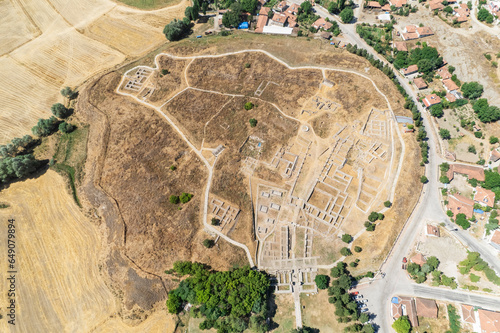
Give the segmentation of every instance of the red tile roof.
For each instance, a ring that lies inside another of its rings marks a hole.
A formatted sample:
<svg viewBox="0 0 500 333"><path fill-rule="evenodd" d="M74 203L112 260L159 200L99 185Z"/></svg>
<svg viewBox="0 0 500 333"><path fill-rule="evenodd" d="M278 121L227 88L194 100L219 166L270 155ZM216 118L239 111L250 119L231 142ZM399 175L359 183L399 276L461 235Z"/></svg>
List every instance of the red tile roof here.
<svg viewBox="0 0 500 333"><path fill-rule="evenodd" d="M450 74L448 70L445 65L437 70L437 72L441 77L443 79L448 79L452 77L451 72Z"/></svg>
<svg viewBox="0 0 500 333"><path fill-rule="evenodd" d="M420 253L417 254L410 258L410 261L421 266L426 263L426 260L424 256Z"/></svg>
<svg viewBox="0 0 500 333"><path fill-rule="evenodd" d="M419 77L414 79L413 82L418 89L423 89L427 88L427 84L426 84L424 79Z"/></svg>
<svg viewBox="0 0 500 333"><path fill-rule="evenodd" d="M413 25L407 25L409 26L405 26L405 29L407 33L409 33L416 32L417 26Z"/></svg>
<svg viewBox="0 0 500 333"><path fill-rule="evenodd" d="M478 312L480 325L481 329L481 333L496 333L500 332L500 312L489 311L487 310L479 309Z"/></svg>
<svg viewBox="0 0 500 333"><path fill-rule="evenodd" d="M455 83L453 80L449 79L444 79L442 82L444 86L445 86L448 91L458 90L459 88Z"/></svg>
<svg viewBox="0 0 500 333"><path fill-rule="evenodd" d="M266 25L268 21L268 16L266 15L259 15L258 18L255 31L257 33L262 33L263 31L263 29Z"/></svg>
<svg viewBox="0 0 500 333"><path fill-rule="evenodd" d="M272 8L266 7L262 7L259 12L259 15L264 15L268 16L268 14L271 9Z"/></svg>
<svg viewBox="0 0 500 333"><path fill-rule="evenodd" d="M465 322L470 323L476 323L475 315L474 310L472 306L462 304L461 308L462 310L462 317Z"/></svg>
<svg viewBox="0 0 500 333"><path fill-rule="evenodd" d="M281 24L284 24L286 22L287 18L287 16L281 13L274 13L274 14L271 19L272 21L277 22Z"/></svg>
<svg viewBox="0 0 500 333"><path fill-rule="evenodd" d="M367 7L377 8L381 8L382 7L379 2L375 1L369 1Z"/></svg>
<svg viewBox="0 0 500 333"><path fill-rule="evenodd" d="M415 300L417 316L421 317L430 318L438 318L438 309L435 300L420 298L416 298Z"/></svg>
<svg viewBox="0 0 500 333"><path fill-rule="evenodd" d="M418 39L419 37L419 36L416 32L412 32L410 33L402 33L402 36L403 40L409 40Z"/></svg>
<svg viewBox="0 0 500 333"><path fill-rule="evenodd" d="M500 152L495 149L492 152L491 150L491 155L490 160L494 162L498 161L500 158Z"/></svg>
<svg viewBox="0 0 500 333"><path fill-rule="evenodd" d="M473 204L474 204L473 200L464 197L458 194L454 194L456 195L450 195L448 198L448 203L447 208L453 212L454 216L463 213L467 218L471 218L473 215Z"/></svg>
<svg viewBox="0 0 500 333"><path fill-rule="evenodd" d="M406 51L407 53L408 49L407 46L405 42L394 42L394 47L399 51Z"/></svg>
<svg viewBox="0 0 500 333"><path fill-rule="evenodd" d="M437 0L439 1L430 2L429 7L432 10L440 10L444 9L445 6L441 3L441 1Z"/></svg>
<svg viewBox="0 0 500 333"><path fill-rule="evenodd" d="M404 75L408 75L418 72L418 66L416 65L412 65L408 66L409 67L403 69L403 73Z"/></svg>
<svg viewBox="0 0 500 333"><path fill-rule="evenodd" d="M479 181L484 181L485 179L484 169L482 168L468 165L458 164L452 164L447 172L447 176L451 181L454 177L454 173L458 173L462 174L467 175L469 179L473 178Z"/></svg>
<svg viewBox="0 0 500 333"><path fill-rule="evenodd" d="M435 237L440 237L440 232L439 227L428 224L426 226L426 234L428 235L437 236Z"/></svg>
<svg viewBox="0 0 500 333"><path fill-rule="evenodd" d="M430 94L425 97L423 101L426 107L431 107L429 106L435 105L441 103L441 101L440 97L435 94Z"/></svg>
<svg viewBox="0 0 500 333"><path fill-rule="evenodd" d="M419 27L417 28L417 32L421 38L422 37L429 36L434 34L431 28L429 27L425 27L425 26L423 27Z"/></svg>
<svg viewBox="0 0 500 333"><path fill-rule="evenodd" d="M493 243L500 245L500 230L495 230L494 233L493 233L490 241Z"/></svg>
<svg viewBox="0 0 500 333"><path fill-rule="evenodd" d="M385 4L381 9L385 11L391 11L390 5L389 4Z"/></svg>
<svg viewBox="0 0 500 333"><path fill-rule="evenodd" d="M449 102L453 102L456 101L456 97L450 93L447 93L445 97L446 97L446 98Z"/></svg>
<svg viewBox="0 0 500 333"><path fill-rule="evenodd" d="M481 203L485 204L490 207L493 207L495 202L495 194L493 191L480 187L476 187L476 192L474 196L474 200Z"/></svg>
<svg viewBox="0 0 500 333"><path fill-rule="evenodd" d="M332 27L332 23L328 22L323 18L320 18L314 22L313 25L314 28L318 29L322 28L326 30L330 29Z"/></svg>

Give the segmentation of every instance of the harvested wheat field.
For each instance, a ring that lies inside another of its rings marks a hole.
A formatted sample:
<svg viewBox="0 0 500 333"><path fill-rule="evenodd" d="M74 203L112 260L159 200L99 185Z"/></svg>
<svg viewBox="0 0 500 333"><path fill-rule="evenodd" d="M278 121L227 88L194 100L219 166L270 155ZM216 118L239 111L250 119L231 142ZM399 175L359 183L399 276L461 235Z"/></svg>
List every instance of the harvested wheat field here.
<svg viewBox="0 0 500 333"><path fill-rule="evenodd" d="M167 8L146 12L121 5L109 0L76 1L51 0L47 1L26 0L22 1L1 1L0 7L3 17L1 24L4 33L0 50L0 66L5 74L1 78L0 98L3 102L0 108L0 145L17 136L28 134L39 118L51 116L50 105L63 100L58 91L65 86L78 86L95 74L120 64L128 57L134 57L145 54L166 41L162 32L163 26L172 20L183 16L187 1L182 1Z"/></svg>
<svg viewBox="0 0 500 333"><path fill-rule="evenodd" d="M10 208L0 210L0 217L4 222L9 218L16 219L17 285L17 322L14 330L5 320L0 321L0 332L86 332L105 320L116 308L114 297L105 284L99 270L98 261L102 247L97 227L89 222L72 199L62 178L53 171L48 171L37 178L12 184L0 193L0 201L8 203ZM1 290L2 296L0 306L5 319L6 296L6 280L2 277ZM6 237L1 237L0 242L2 248L7 248ZM7 267L6 256L1 256L2 267ZM6 223L2 223L2 234L6 235Z"/></svg>

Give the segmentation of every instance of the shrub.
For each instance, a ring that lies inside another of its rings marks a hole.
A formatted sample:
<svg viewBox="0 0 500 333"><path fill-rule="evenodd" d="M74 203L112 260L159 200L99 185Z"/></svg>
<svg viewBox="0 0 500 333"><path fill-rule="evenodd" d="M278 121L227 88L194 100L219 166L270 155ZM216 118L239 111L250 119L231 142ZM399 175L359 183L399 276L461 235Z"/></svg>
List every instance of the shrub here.
<svg viewBox="0 0 500 333"><path fill-rule="evenodd" d="M352 255L352 253L350 249L346 247L343 247L340 251L340 253L344 256L348 256Z"/></svg>
<svg viewBox="0 0 500 333"><path fill-rule="evenodd" d="M355 246L354 249L354 251L358 253L362 251L362 248L358 246Z"/></svg>
<svg viewBox="0 0 500 333"><path fill-rule="evenodd" d="M465 214L461 213L460 213L456 215L455 223L460 226L465 230L469 228L470 227L470 223L467 219Z"/></svg>
<svg viewBox="0 0 500 333"><path fill-rule="evenodd" d="M365 226L367 231L374 231L376 227L377 226L373 223L368 222L370 221L366 221L364 225Z"/></svg>
<svg viewBox="0 0 500 333"><path fill-rule="evenodd" d="M426 184L428 182L428 178L424 175L422 175L420 179L421 183Z"/></svg>
<svg viewBox="0 0 500 333"><path fill-rule="evenodd" d="M490 136L489 141L490 144L494 144L498 143L499 139L498 138L494 136Z"/></svg>
<svg viewBox="0 0 500 333"><path fill-rule="evenodd" d="M446 140L451 139L451 135L449 131L450 130L444 129L443 128L439 130L439 135L440 135L442 139Z"/></svg>
<svg viewBox="0 0 500 333"><path fill-rule="evenodd" d="M452 211L451 210L447 210L446 214L447 214L448 217L453 217L454 215Z"/></svg>
<svg viewBox="0 0 500 333"><path fill-rule="evenodd" d="M350 243L353 239L353 237L352 236L348 234L344 234L343 236L342 234L342 241L346 243Z"/></svg>
<svg viewBox="0 0 500 333"><path fill-rule="evenodd" d="M372 211L368 217L368 219L370 222L374 222L378 220L379 219L379 215L378 213L373 211L373 213Z"/></svg>
<svg viewBox="0 0 500 333"><path fill-rule="evenodd" d="M64 133L71 133L75 128L76 127L71 124L66 122L61 122L58 127L59 131L63 132Z"/></svg>
<svg viewBox="0 0 500 333"><path fill-rule="evenodd" d="M468 152L475 154L477 153L476 149L474 145L469 145L468 150Z"/></svg>
<svg viewBox="0 0 500 333"><path fill-rule="evenodd" d="M384 206L388 208L391 207L392 203L388 200L384 202Z"/></svg>
<svg viewBox="0 0 500 333"><path fill-rule="evenodd" d="M450 327L450 332L453 333L458 333L461 331L460 322L460 315L458 315L456 309L453 305L449 304L447 307Z"/></svg>
<svg viewBox="0 0 500 333"><path fill-rule="evenodd" d="M210 239L206 239L203 241L203 245L207 248L212 248L215 244L214 240Z"/></svg>
<svg viewBox="0 0 500 333"><path fill-rule="evenodd" d="M172 165L171 167L170 165L170 170L174 171L178 168L174 165Z"/></svg>
<svg viewBox="0 0 500 333"><path fill-rule="evenodd" d="M251 64L249 63L245 63L244 68L250 68L251 66Z"/></svg>
<svg viewBox="0 0 500 333"><path fill-rule="evenodd" d="M378 218L379 220L383 220L385 218L384 214L380 213L378 213Z"/></svg>
<svg viewBox="0 0 500 333"><path fill-rule="evenodd" d="M364 275L369 278L373 278L374 277L374 273L370 271L369 271Z"/></svg>
<svg viewBox="0 0 500 333"><path fill-rule="evenodd" d="M441 176L439 179L441 183L448 184L450 181L448 177L446 176Z"/></svg>
<svg viewBox="0 0 500 333"><path fill-rule="evenodd" d="M482 136L482 132L478 131L476 132L474 132L475 137L477 138L481 138Z"/></svg>
<svg viewBox="0 0 500 333"><path fill-rule="evenodd" d="M161 70L162 75L166 75L170 74L170 71L167 69L162 69L162 72Z"/></svg>
<svg viewBox="0 0 500 333"><path fill-rule="evenodd" d="M444 113L443 111L443 107L441 104L437 104L430 107L430 114L434 117L438 117L436 118L442 117Z"/></svg>
<svg viewBox="0 0 500 333"><path fill-rule="evenodd" d="M492 57L491 56L490 54L485 53L484 56L486 59L490 61Z"/></svg>
<svg viewBox="0 0 500 333"><path fill-rule="evenodd" d="M256 127L258 122L256 119L252 118L249 120L249 122L251 127Z"/></svg>
<svg viewBox="0 0 500 333"><path fill-rule="evenodd" d="M250 110L253 109L254 105L252 102L246 102L244 106L246 110Z"/></svg>
<svg viewBox="0 0 500 333"><path fill-rule="evenodd" d="M472 273L471 272L470 277L471 282L475 282L473 283L479 282L480 278L480 277Z"/></svg>
<svg viewBox="0 0 500 333"><path fill-rule="evenodd" d="M193 194L191 194L183 192L179 197L179 198L182 203L186 203L190 201L193 196Z"/></svg>
<svg viewBox="0 0 500 333"><path fill-rule="evenodd" d="M170 203L174 204L178 204L180 201L179 196L173 195L172 194L169 198Z"/></svg>
<svg viewBox="0 0 500 333"><path fill-rule="evenodd" d="M71 111L64 106L64 105L60 103L56 103L51 106L51 110L54 115L59 118L63 119L68 117L71 113Z"/></svg>
<svg viewBox="0 0 500 333"><path fill-rule="evenodd" d="M220 225L220 220L214 217L214 218L211 219L211 223L212 225L216 226Z"/></svg>

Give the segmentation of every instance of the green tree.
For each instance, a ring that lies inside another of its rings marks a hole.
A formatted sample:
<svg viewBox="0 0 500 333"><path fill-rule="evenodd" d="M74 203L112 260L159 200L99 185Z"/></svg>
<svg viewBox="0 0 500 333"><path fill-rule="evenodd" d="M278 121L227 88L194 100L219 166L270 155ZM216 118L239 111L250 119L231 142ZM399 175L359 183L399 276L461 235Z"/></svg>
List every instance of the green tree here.
<svg viewBox="0 0 500 333"><path fill-rule="evenodd" d="M467 219L466 215L462 213L460 213L456 215L455 223L460 226L465 230L469 228L470 227L470 223Z"/></svg>
<svg viewBox="0 0 500 333"><path fill-rule="evenodd" d="M354 249L354 251L358 253L362 251L362 248L358 246L355 246Z"/></svg>
<svg viewBox="0 0 500 333"><path fill-rule="evenodd" d="M220 219L218 219L214 217L214 218L211 219L211 224L215 226L221 225L220 224Z"/></svg>
<svg viewBox="0 0 500 333"><path fill-rule="evenodd" d="M240 0L241 6L243 11L245 11L249 13L254 13L257 7L258 3L258 1L256 0Z"/></svg>
<svg viewBox="0 0 500 333"><path fill-rule="evenodd" d="M442 139L446 140L451 139L451 135L449 131L449 130L442 128L439 131L439 135L440 135Z"/></svg>
<svg viewBox="0 0 500 333"><path fill-rule="evenodd" d="M421 183L426 184L428 182L428 178L424 175L422 175L420 179Z"/></svg>
<svg viewBox="0 0 500 333"><path fill-rule="evenodd" d="M477 17L479 21L486 21L488 22L491 17L492 19L492 14L485 8L481 8L477 13Z"/></svg>
<svg viewBox="0 0 500 333"><path fill-rule="evenodd" d="M464 97L471 99L475 99L480 98L484 90L482 85L477 82L467 82L469 83L464 83L461 88Z"/></svg>
<svg viewBox="0 0 500 333"><path fill-rule="evenodd" d="M344 24L345 23L349 23L353 20L354 16L354 14L352 8L348 7L347 7L343 9L340 14L340 17Z"/></svg>
<svg viewBox="0 0 500 333"><path fill-rule="evenodd" d="M244 104L246 105L244 106L246 110L250 110L253 109L254 105L252 102L248 102Z"/></svg>
<svg viewBox="0 0 500 333"><path fill-rule="evenodd" d="M78 94L78 92L72 90L70 87L67 86L60 91L61 95L65 97L69 100L71 100L77 98Z"/></svg>
<svg viewBox="0 0 500 333"><path fill-rule="evenodd" d="M191 21L196 21L199 17L199 12L196 7L187 6L185 10L185 17L189 19Z"/></svg>
<svg viewBox="0 0 500 333"><path fill-rule="evenodd" d="M256 119L252 118L249 120L249 122L251 127L256 127L258 122Z"/></svg>
<svg viewBox="0 0 500 333"><path fill-rule="evenodd" d="M436 104L431 106L430 109L430 113L433 117L437 117L438 118L442 117L444 113L443 111L443 107L441 103L440 104Z"/></svg>
<svg viewBox="0 0 500 333"><path fill-rule="evenodd" d="M69 109L67 109L64 105L60 103L56 103L51 106L51 110L53 114L57 117L62 119L67 118L70 114L71 113Z"/></svg>
<svg viewBox="0 0 500 333"><path fill-rule="evenodd" d="M374 222L378 220L379 218L379 214L377 212L373 211L372 211L368 217L368 219L370 222Z"/></svg>
<svg viewBox="0 0 500 333"><path fill-rule="evenodd" d="M242 13L242 8L240 3L236 2L232 4L231 3L230 10L223 14L222 21L223 25L227 27L237 27L242 21L241 17Z"/></svg>
<svg viewBox="0 0 500 333"><path fill-rule="evenodd" d="M178 204L180 201L179 196L173 195L172 194L169 198L170 203L174 204Z"/></svg>
<svg viewBox="0 0 500 333"><path fill-rule="evenodd" d="M368 314L364 313L362 313L359 318L359 321L363 323L366 323L370 318Z"/></svg>
<svg viewBox="0 0 500 333"><path fill-rule="evenodd" d="M322 275L320 274L315 276L315 282L318 288L319 289L324 290L322 289L327 289L329 284L329 277L326 275Z"/></svg>
<svg viewBox="0 0 500 333"><path fill-rule="evenodd" d="M193 196L193 194L191 194L183 192L179 197L181 203L186 203L190 201Z"/></svg>
<svg viewBox="0 0 500 333"><path fill-rule="evenodd" d="M71 133L75 128L76 127L71 124L66 122L61 122L58 127L59 131L63 132L64 133Z"/></svg>
<svg viewBox="0 0 500 333"><path fill-rule="evenodd" d="M448 215L446 216L453 217L454 214L453 213L451 210L447 210L446 214Z"/></svg>
<svg viewBox="0 0 500 333"><path fill-rule="evenodd" d="M167 308L170 314L171 313L176 314L180 312L182 308L182 299L176 294L174 289L174 291L170 293L169 292L168 298L166 302Z"/></svg>
<svg viewBox="0 0 500 333"><path fill-rule="evenodd" d="M348 256L352 255L352 253L350 249L346 247L343 247L340 251L340 253L344 256Z"/></svg>
<svg viewBox="0 0 500 333"><path fill-rule="evenodd" d="M53 116L47 119L39 119L37 125L32 128L32 132L34 135L42 137L47 136L53 133L58 129L59 121Z"/></svg>
<svg viewBox="0 0 500 333"><path fill-rule="evenodd" d="M189 23L188 23L183 20L179 20L175 19L172 21L164 27L163 33L169 41L177 41L184 37L189 31L190 29Z"/></svg>
<svg viewBox="0 0 500 333"><path fill-rule="evenodd" d="M409 321L407 316L402 316L395 320L392 326L397 333L409 333L411 329L411 325Z"/></svg>
<svg viewBox="0 0 500 333"><path fill-rule="evenodd" d="M448 184L450 181L448 177L446 176L441 176L439 179L441 183L446 184Z"/></svg>
<svg viewBox="0 0 500 333"><path fill-rule="evenodd" d="M490 136L489 141L490 144L495 144L499 142L499 139L498 138L494 136Z"/></svg>
<svg viewBox="0 0 500 333"><path fill-rule="evenodd" d="M346 243L350 243L353 239L353 237L351 235L347 234L343 234L342 237L342 241Z"/></svg>
<svg viewBox="0 0 500 333"><path fill-rule="evenodd" d="M390 208L392 205L392 203L388 200L384 202L384 206L388 208Z"/></svg>
<svg viewBox="0 0 500 333"><path fill-rule="evenodd" d="M210 239L206 239L203 241L203 245L207 248L212 248L215 244L214 240Z"/></svg>

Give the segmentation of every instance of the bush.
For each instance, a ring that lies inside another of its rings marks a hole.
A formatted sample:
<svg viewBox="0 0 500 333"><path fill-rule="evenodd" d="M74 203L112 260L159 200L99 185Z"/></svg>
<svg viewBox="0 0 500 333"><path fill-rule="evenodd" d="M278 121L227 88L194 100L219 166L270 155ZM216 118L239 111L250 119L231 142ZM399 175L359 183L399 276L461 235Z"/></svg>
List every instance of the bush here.
<svg viewBox="0 0 500 333"><path fill-rule="evenodd" d="M448 217L453 217L454 215L452 211L451 210L447 210L446 214L447 214Z"/></svg>
<svg viewBox="0 0 500 333"><path fill-rule="evenodd" d="M75 128L76 127L71 124L66 122L61 122L58 127L59 131L63 132L64 133L71 133Z"/></svg>
<svg viewBox="0 0 500 333"><path fill-rule="evenodd" d="M354 249L354 251L358 253L362 251L362 248L358 246L355 246Z"/></svg>
<svg viewBox="0 0 500 333"><path fill-rule="evenodd" d="M437 104L430 107L430 114L435 117L439 118L443 116L444 112L443 113L443 108L442 104Z"/></svg>
<svg viewBox="0 0 500 333"><path fill-rule="evenodd" d="M251 64L249 63L245 63L244 68L250 68L251 66Z"/></svg>
<svg viewBox="0 0 500 333"><path fill-rule="evenodd" d="M343 247L340 251L340 253L344 256L348 256L352 255L352 253L350 249L346 247Z"/></svg>
<svg viewBox="0 0 500 333"><path fill-rule="evenodd" d="M249 122L251 127L256 127L258 122L256 119L252 118L249 120Z"/></svg>
<svg viewBox="0 0 500 333"><path fill-rule="evenodd" d="M470 226L470 224L466 217L466 215L462 213L460 213L456 215L455 223L460 226L465 230L469 228Z"/></svg>
<svg viewBox="0 0 500 333"><path fill-rule="evenodd" d="M443 128L439 130L439 135L440 135L442 139L446 140L451 139L451 135L449 131L450 130L444 129Z"/></svg>
<svg viewBox="0 0 500 333"><path fill-rule="evenodd" d="M384 206L388 208L391 207L392 203L388 200L384 202Z"/></svg>
<svg viewBox="0 0 500 333"><path fill-rule="evenodd" d="M481 138L482 136L482 132L480 131L476 131L478 132L474 132L475 137L477 138Z"/></svg>
<svg viewBox="0 0 500 333"><path fill-rule="evenodd" d="M252 102L246 102L244 106L246 110L250 110L253 109L254 105Z"/></svg>
<svg viewBox="0 0 500 333"><path fill-rule="evenodd" d="M374 231L376 227L377 226L373 223L368 222L370 221L366 221L364 225L365 226L367 231Z"/></svg>
<svg viewBox="0 0 500 333"><path fill-rule="evenodd" d="M179 196L173 195L172 194L169 198L170 203L174 204L178 204L180 201Z"/></svg>
<svg viewBox="0 0 500 333"><path fill-rule="evenodd" d="M474 99L480 98L483 92L483 86L480 84L476 82L470 82L468 83L464 83L461 88L463 95L465 98Z"/></svg>
<svg viewBox="0 0 500 333"><path fill-rule="evenodd" d="M170 165L170 170L173 171L174 171L178 168L174 165L172 165L171 167Z"/></svg>
<svg viewBox="0 0 500 333"><path fill-rule="evenodd" d="M163 33L169 41L175 41L179 40L183 37L189 32L190 28L189 23L182 20L179 20L175 19L172 21L164 27Z"/></svg>
<svg viewBox="0 0 500 333"><path fill-rule="evenodd" d="M480 277L472 273L471 272L470 277L471 282L475 282L473 283L479 282L480 278Z"/></svg>
<svg viewBox="0 0 500 333"><path fill-rule="evenodd" d="M353 237L352 236L348 234L344 234L343 236L342 234L342 241L346 243L350 243L353 239Z"/></svg>
<svg viewBox="0 0 500 333"><path fill-rule="evenodd" d="M491 56L490 54L485 53L484 56L486 59L490 61L492 57Z"/></svg>
<svg viewBox="0 0 500 333"><path fill-rule="evenodd" d="M457 310L456 309L453 305L449 304L447 307L450 327L450 332L453 333L459 333L461 330L460 320L460 315L457 314Z"/></svg>
<svg viewBox="0 0 500 333"><path fill-rule="evenodd" d="M183 192L179 197L179 198L182 203L186 203L190 201L193 196L193 194L191 194Z"/></svg>
<svg viewBox="0 0 500 333"><path fill-rule="evenodd" d="M347 7L343 9L340 14L340 17L344 24L345 23L349 23L353 20L354 16L354 14L352 8L348 7Z"/></svg>
<svg viewBox="0 0 500 333"><path fill-rule="evenodd" d="M468 152L475 154L477 153L476 149L474 145L469 145L468 150Z"/></svg>
<svg viewBox="0 0 500 333"><path fill-rule="evenodd" d="M365 277L372 278L374 277L374 273L370 271L368 271L365 275Z"/></svg>
<svg viewBox="0 0 500 333"><path fill-rule="evenodd" d="M441 183L448 184L450 181L448 177L446 176L441 176L439 179Z"/></svg>
<svg viewBox="0 0 500 333"><path fill-rule="evenodd" d="M428 182L428 178L424 175L422 175L420 179L421 183L426 184Z"/></svg>
<svg viewBox="0 0 500 333"><path fill-rule="evenodd" d="M316 275L315 280L315 282L318 288L319 289L324 290L322 289L327 289L329 284L329 277L326 275Z"/></svg>
<svg viewBox="0 0 500 333"><path fill-rule="evenodd" d="M68 117L71 113L71 111L64 106L64 105L60 103L56 103L51 106L51 110L54 115L58 118L59 118L63 119Z"/></svg>
<svg viewBox="0 0 500 333"><path fill-rule="evenodd" d="M210 239L206 239L203 241L203 245L207 248L212 248L215 244L214 240Z"/></svg>
<svg viewBox="0 0 500 333"><path fill-rule="evenodd" d="M490 144L494 144L498 143L499 139L498 138L494 136L490 136L489 141Z"/></svg>
<svg viewBox="0 0 500 333"><path fill-rule="evenodd" d="M211 223L212 225L216 226L220 225L220 220L214 217L214 218L211 219Z"/></svg>
<svg viewBox="0 0 500 333"><path fill-rule="evenodd" d="M374 222L378 220L379 219L379 215L378 212L373 212L375 211L371 212L369 216L368 215L368 219L370 222Z"/></svg>
<svg viewBox="0 0 500 333"><path fill-rule="evenodd" d="M162 69L162 72L161 70L162 75L166 75L170 74L170 71L167 69Z"/></svg>

